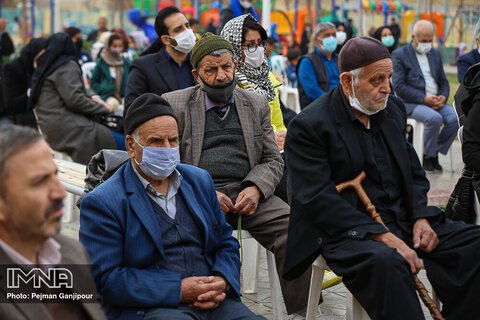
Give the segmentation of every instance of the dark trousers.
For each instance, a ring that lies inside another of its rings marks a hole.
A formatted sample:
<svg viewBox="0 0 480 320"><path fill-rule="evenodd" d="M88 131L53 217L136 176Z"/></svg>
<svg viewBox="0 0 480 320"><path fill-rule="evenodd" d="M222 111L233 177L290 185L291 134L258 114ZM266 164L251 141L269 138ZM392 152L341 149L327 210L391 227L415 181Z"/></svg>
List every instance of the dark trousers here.
<svg viewBox="0 0 480 320"><path fill-rule="evenodd" d="M191 308L184 304L182 304L176 308L157 308L150 311L145 314L144 320L245 320L258 320L265 319L264 317L258 316L252 312L240 301L227 298L217 308L209 310L200 310L193 308Z"/></svg>
<svg viewBox="0 0 480 320"><path fill-rule="evenodd" d="M308 294L310 283L311 267L297 279L291 281L283 280L282 275L285 258L290 208L288 205L275 195L260 201L254 214L248 217L242 216L242 229L246 230L266 249L274 253L277 271L279 276L282 293L288 314L294 313L306 308L308 299ZM241 191L240 184L233 184L222 187L217 187L216 190L225 194L231 199L234 204L239 192ZM237 219L238 215L231 213L227 215L227 221L235 228L237 224Z"/></svg>
<svg viewBox="0 0 480 320"><path fill-rule="evenodd" d="M409 319L425 319L413 283L409 264L397 251L379 242L368 239L362 240L345 238L327 242L322 250L322 254L333 271L343 277L343 282L364 308L373 320L378 319L398 320ZM480 305L478 300L480 296L480 226L468 225L462 222L454 222L449 220L437 219L443 221L431 222L432 226L440 240L439 244L430 254L417 250L417 254L423 259L428 278L443 304L442 313L446 319L480 319ZM412 248L413 235L399 228L395 223L387 224L391 232L403 240Z"/></svg>

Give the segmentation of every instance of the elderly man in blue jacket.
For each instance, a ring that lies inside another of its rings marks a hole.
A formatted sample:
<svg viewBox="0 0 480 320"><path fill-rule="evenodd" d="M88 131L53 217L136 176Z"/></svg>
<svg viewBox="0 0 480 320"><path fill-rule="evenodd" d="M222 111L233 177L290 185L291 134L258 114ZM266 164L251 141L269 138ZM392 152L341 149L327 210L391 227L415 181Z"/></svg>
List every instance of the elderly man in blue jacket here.
<svg viewBox="0 0 480 320"><path fill-rule="evenodd" d="M153 93L145 93L136 99L128 110L125 120L126 146L131 160L118 169L114 175L87 195L81 202L81 216L80 239L89 252L93 266L93 274L109 319L240 319L259 319L239 299L239 271L240 265L237 240L232 237L232 228L226 222L217 199L213 180L206 171L192 166L179 164L179 141L177 121L172 109L166 101Z"/></svg>
<svg viewBox="0 0 480 320"><path fill-rule="evenodd" d="M471 66L480 62L480 19L476 25L474 31L474 36L473 40L475 43L475 48L469 52L463 55L458 57L457 62L457 77L459 82L461 83L466 72Z"/></svg>
<svg viewBox="0 0 480 320"><path fill-rule="evenodd" d="M446 155L456 135L458 127L455 111L446 102L449 95L449 83L444 72L442 60L439 52L432 47L433 37L433 26L430 21L420 20L414 26L411 44L405 46L396 50L392 53L393 71L392 81L396 95L404 102L408 117L412 118L425 124L424 135L424 145L423 166L426 171L442 171L438 158L438 152Z"/></svg>

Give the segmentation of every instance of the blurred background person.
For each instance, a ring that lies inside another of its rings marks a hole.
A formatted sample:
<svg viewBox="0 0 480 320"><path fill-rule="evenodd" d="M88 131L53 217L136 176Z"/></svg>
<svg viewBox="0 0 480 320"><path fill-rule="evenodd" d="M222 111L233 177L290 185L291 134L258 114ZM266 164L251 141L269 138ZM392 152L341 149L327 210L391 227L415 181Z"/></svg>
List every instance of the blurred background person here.
<svg viewBox="0 0 480 320"><path fill-rule="evenodd" d="M28 106L28 91L30 87L33 73L34 73L34 59L44 52L47 42L46 38L33 38L21 51L19 57L11 61L5 65L3 73L3 81L2 81L6 107L6 113L13 118L15 123L20 125L29 126L36 129L37 127L35 117L32 111Z"/></svg>
<svg viewBox="0 0 480 320"><path fill-rule="evenodd" d="M193 18L189 19L190 26L195 35L197 42L201 37L200 28L200 24L198 20Z"/></svg>
<svg viewBox="0 0 480 320"><path fill-rule="evenodd" d="M92 90L103 100L117 109L123 104L123 99L125 95L125 88L128 77L129 69L130 64L127 59L123 58L121 54L124 50L123 45L123 40L120 35L113 33L108 39L103 50L100 52L100 56L97 58L96 65L92 72L90 85Z"/></svg>
<svg viewBox="0 0 480 320"><path fill-rule="evenodd" d="M337 48L336 48L335 52L338 54L345 43L347 39L346 29L344 23L338 21L334 21L333 24L335 25L336 29Z"/></svg>
<svg viewBox="0 0 480 320"><path fill-rule="evenodd" d="M296 71L298 64L299 61L301 57L300 51L296 49L289 49L287 53L287 56L288 64L286 68L286 72L287 78L289 83L292 88L297 88L298 81Z"/></svg>
<svg viewBox="0 0 480 320"><path fill-rule="evenodd" d="M474 37L472 42L475 42L475 48L469 52L463 55L459 56L457 63L457 77L460 83L462 83L463 78L466 72L471 66L480 62L480 19L476 25L474 31Z"/></svg>
<svg viewBox="0 0 480 320"><path fill-rule="evenodd" d="M396 20L396 18L397 17L393 16L391 18L390 28L393 34L394 40L395 38L395 43L398 43L398 41L401 35L401 32L400 27Z"/></svg>
<svg viewBox="0 0 480 320"><path fill-rule="evenodd" d="M0 18L0 88L2 87L1 83L3 80L1 79L2 73L3 56L9 55L13 53L15 49L12 41L9 35L6 31L7 23L8 25L8 20ZM6 114L6 105L4 101L4 98L2 90L0 90L0 125L3 123L13 123L13 119L9 118L11 117Z"/></svg>
<svg viewBox="0 0 480 320"><path fill-rule="evenodd" d="M65 33L69 35L74 43L77 50L77 62L78 62L80 66L88 62L92 62L92 58L90 54L86 51L82 50L83 46L83 39L81 31L79 28L71 26L65 29Z"/></svg>
<svg viewBox="0 0 480 320"><path fill-rule="evenodd" d="M391 54L397 47L397 41L394 36L393 32L390 26L382 26L376 30L373 37L381 42L389 51Z"/></svg>
<svg viewBox="0 0 480 320"><path fill-rule="evenodd" d="M98 25L98 29L91 32L88 36L87 40L90 41L94 42L98 40L99 36L104 32L107 31L107 26L108 22L106 17L99 17L97 25Z"/></svg>
<svg viewBox="0 0 480 320"><path fill-rule="evenodd" d="M96 115L107 115L113 112L114 108L106 103L98 97L92 98L88 96L82 78L82 72L76 60L76 49L70 37L64 33L57 33L49 37L45 51L37 60L37 66L32 78L32 87L29 105L34 107L39 128L47 141L54 150L67 153L76 162L87 164L91 156L92 156L102 149L125 149L125 140L124 136L93 120Z"/></svg>
<svg viewBox="0 0 480 320"><path fill-rule="evenodd" d="M219 31L221 32L226 23L234 18L238 17L242 15L250 13L254 18L254 19L258 21L260 20L254 9L253 4L253 0L230 0L229 5L223 8L220 15L220 20Z"/></svg>
<svg viewBox="0 0 480 320"><path fill-rule="evenodd" d="M91 49L91 56L93 61L96 61L99 55L99 54L104 47L106 42L108 39L112 34L112 32L108 31L104 31L106 32L103 32L92 46Z"/></svg>

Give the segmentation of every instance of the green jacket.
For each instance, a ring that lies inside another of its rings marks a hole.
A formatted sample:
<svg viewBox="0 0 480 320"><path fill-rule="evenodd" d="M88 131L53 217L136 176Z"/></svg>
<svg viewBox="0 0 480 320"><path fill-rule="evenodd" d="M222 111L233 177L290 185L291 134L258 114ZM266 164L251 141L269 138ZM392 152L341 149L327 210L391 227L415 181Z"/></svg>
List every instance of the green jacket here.
<svg viewBox="0 0 480 320"><path fill-rule="evenodd" d="M90 85L92 90L102 98L102 100L106 100L107 98L114 95L115 89L115 84L113 79L110 74L109 67L105 61L100 57L99 57L96 62L97 63L95 67L92 72L91 80ZM127 80L130 63L124 58L124 62L123 66L124 70L123 79L121 87L121 96L124 97L125 95L125 88Z"/></svg>

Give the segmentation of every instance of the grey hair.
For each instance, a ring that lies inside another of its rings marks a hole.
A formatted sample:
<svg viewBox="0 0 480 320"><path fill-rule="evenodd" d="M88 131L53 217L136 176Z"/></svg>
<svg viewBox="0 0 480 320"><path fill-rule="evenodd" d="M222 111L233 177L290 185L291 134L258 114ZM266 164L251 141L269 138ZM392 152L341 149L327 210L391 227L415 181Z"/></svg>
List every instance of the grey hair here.
<svg viewBox="0 0 480 320"><path fill-rule="evenodd" d="M139 140L139 135L138 126L131 134L131 135L134 139L135 140L138 142Z"/></svg>
<svg viewBox="0 0 480 320"><path fill-rule="evenodd" d="M352 76L353 81L352 79L354 85L358 86L360 83L359 78L363 70L363 67L361 67L350 71L350 73Z"/></svg>
<svg viewBox="0 0 480 320"><path fill-rule="evenodd" d="M416 22L413 28L413 34L417 39L418 35L419 27L423 25L425 26L429 26L433 31L433 25L430 21L426 20L420 20Z"/></svg>
<svg viewBox="0 0 480 320"><path fill-rule="evenodd" d="M221 57L224 53L230 53L232 57L232 62L235 63L234 56L234 54L228 49L223 48L221 49L215 50L206 55L207 56ZM195 68L198 74L199 71L200 63L202 59L206 56L204 56L197 64Z"/></svg>
<svg viewBox="0 0 480 320"><path fill-rule="evenodd" d="M26 148L43 139L40 133L32 128L15 125L5 125L0 127L0 196L4 196L6 192L6 187L4 183L8 161L9 158L17 153L26 149Z"/></svg>
<svg viewBox="0 0 480 320"><path fill-rule="evenodd" d="M334 24L329 22L323 22L316 25L314 31L314 37L315 37L320 33L326 30L333 28L335 29L336 28Z"/></svg>
<svg viewBox="0 0 480 320"><path fill-rule="evenodd" d="M480 19L479 19L475 27L474 32L474 42L476 38L480 40Z"/></svg>

